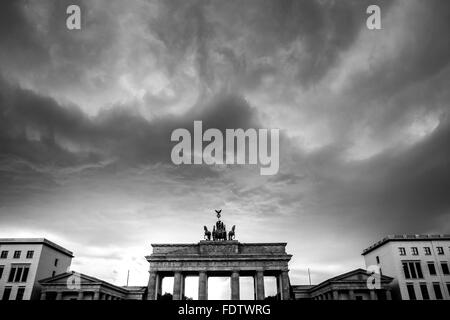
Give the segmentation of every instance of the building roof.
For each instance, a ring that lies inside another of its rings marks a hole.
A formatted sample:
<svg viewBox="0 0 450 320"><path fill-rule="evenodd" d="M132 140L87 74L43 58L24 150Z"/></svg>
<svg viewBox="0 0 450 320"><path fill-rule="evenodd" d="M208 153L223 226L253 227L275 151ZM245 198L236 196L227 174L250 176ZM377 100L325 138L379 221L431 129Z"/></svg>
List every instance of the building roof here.
<svg viewBox="0 0 450 320"><path fill-rule="evenodd" d="M40 244L45 245L53 249L69 256L73 258L73 252L70 251L44 238L0 238L0 244Z"/></svg>
<svg viewBox="0 0 450 320"><path fill-rule="evenodd" d="M236 240L215 241L211 240L202 240L197 243L154 243L150 245L153 247L196 247L200 245L200 244L217 245L225 245L236 244L248 246L286 246L288 242L265 243L267 242L261 243L242 243Z"/></svg>
<svg viewBox="0 0 450 320"><path fill-rule="evenodd" d="M391 241L410 241L443 240L450 240L450 234L428 235L426 234L422 235L418 234L414 235L402 234L404 235L389 235L374 244L363 250L362 255L364 255L387 243Z"/></svg>

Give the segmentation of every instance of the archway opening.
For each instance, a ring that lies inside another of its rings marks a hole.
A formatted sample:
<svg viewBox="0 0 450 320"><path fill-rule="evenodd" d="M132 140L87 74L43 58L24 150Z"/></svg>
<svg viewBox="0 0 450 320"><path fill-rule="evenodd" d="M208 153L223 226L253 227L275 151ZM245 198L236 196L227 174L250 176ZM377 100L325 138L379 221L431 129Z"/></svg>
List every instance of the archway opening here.
<svg viewBox="0 0 450 320"><path fill-rule="evenodd" d="M231 286L230 277L209 277L208 280L208 300L230 300L231 298Z"/></svg>
<svg viewBox="0 0 450 320"><path fill-rule="evenodd" d="M265 276L264 279L265 300L277 300L279 299L278 295L277 282L277 278L274 276Z"/></svg>
<svg viewBox="0 0 450 320"><path fill-rule="evenodd" d="M162 281L161 290L161 296L158 297L158 300L172 300L173 298L173 291L174 277L172 276L165 276Z"/></svg>
<svg viewBox="0 0 450 320"><path fill-rule="evenodd" d="M239 283L240 293L240 299L243 300L255 300L254 278L250 276L242 276L239 278L240 284Z"/></svg>
<svg viewBox="0 0 450 320"><path fill-rule="evenodd" d="M185 279L184 297L182 298L185 300L198 300L198 293L199 277L197 276L186 276Z"/></svg>

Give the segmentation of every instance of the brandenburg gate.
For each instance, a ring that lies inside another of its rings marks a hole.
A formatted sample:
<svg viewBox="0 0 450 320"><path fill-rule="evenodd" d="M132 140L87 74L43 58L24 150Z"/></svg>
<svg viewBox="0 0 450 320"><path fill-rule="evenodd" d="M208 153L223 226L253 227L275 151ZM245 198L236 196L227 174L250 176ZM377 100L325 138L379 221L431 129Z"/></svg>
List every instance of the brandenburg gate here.
<svg viewBox="0 0 450 320"><path fill-rule="evenodd" d="M198 300L208 300L208 277L217 276L231 277L231 300L240 300L239 276L253 276L255 300L261 300L265 299L264 282L264 276L274 276L277 281L277 298L285 300L290 299L290 283L288 273L288 263L292 256L286 253L286 243L241 243L234 239L234 225L227 238L226 227L220 219L220 211L216 211L218 219L212 233L205 227L205 239L195 244L152 244L153 251L151 255L146 257L150 265L148 288L148 300L155 300L162 295L162 281L164 277L174 277L173 294L173 300L181 300L184 296L185 276L198 276L199 281L198 288Z"/></svg>

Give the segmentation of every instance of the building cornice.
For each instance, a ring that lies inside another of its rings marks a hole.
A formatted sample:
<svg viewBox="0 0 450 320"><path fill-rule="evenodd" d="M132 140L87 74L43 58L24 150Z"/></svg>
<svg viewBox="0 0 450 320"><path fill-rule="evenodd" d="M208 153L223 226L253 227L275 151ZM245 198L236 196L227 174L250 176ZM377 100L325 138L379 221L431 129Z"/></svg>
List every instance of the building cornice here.
<svg viewBox="0 0 450 320"><path fill-rule="evenodd" d="M70 251L44 238L0 238L0 244L41 244L51 248L72 258L74 257L73 252Z"/></svg>
<svg viewBox="0 0 450 320"><path fill-rule="evenodd" d="M387 243L393 241L427 241L446 240L450 240L450 234L428 235L427 234L423 235L418 234L416 235L412 235L404 234L402 235L389 235L374 244L363 250L362 255L366 255L366 254Z"/></svg>

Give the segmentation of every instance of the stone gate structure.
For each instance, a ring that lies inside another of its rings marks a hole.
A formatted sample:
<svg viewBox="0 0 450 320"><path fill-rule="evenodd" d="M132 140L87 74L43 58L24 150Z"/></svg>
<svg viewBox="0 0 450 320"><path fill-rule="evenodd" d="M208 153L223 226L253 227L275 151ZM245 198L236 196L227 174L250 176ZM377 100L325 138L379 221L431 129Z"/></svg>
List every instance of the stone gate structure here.
<svg viewBox="0 0 450 320"><path fill-rule="evenodd" d="M183 300L185 276L194 275L199 277L198 294L198 300L208 300L208 276L226 276L231 277L231 300L240 300L239 276L250 276L254 278L255 300L263 300L265 296L264 287L264 276L275 276L277 280L277 297L284 300L290 299L290 283L288 273L288 263L292 256L286 253L286 243L241 243L235 240L212 241L205 240L195 244L152 244L153 253L146 258L150 265L148 288L148 299L152 300L157 299L161 295L162 279L167 276L174 276L173 300Z"/></svg>

